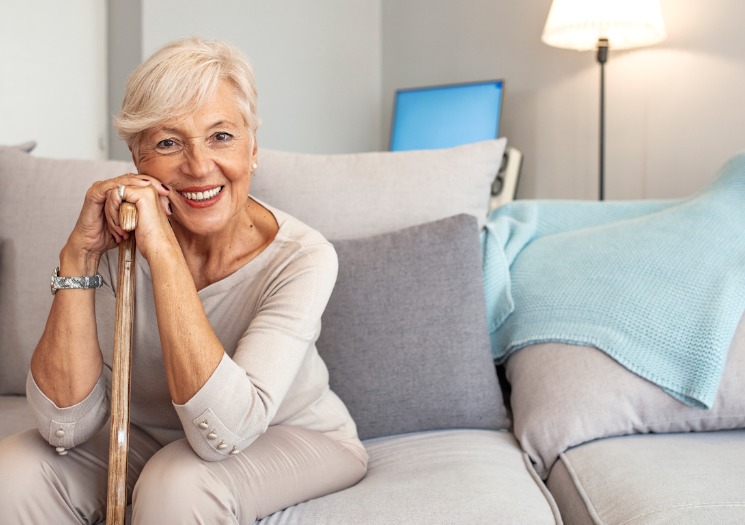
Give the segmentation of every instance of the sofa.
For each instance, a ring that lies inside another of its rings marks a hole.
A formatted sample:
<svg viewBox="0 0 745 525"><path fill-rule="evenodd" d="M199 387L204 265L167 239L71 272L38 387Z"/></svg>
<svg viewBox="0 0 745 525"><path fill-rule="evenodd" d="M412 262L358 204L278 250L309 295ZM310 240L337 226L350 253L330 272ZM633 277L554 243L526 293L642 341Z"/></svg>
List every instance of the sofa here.
<svg viewBox="0 0 745 525"><path fill-rule="evenodd" d="M339 278L323 318L318 348L329 368L331 386L347 404L370 456L369 472L361 482L346 490L300 504L262 519L261 524L548 524L745 523L745 324L736 322L725 350L726 361L715 398L707 409L689 405L586 341L528 341L497 360L485 272L485 234L499 211L514 206L508 203L490 214L491 187L505 156L505 138L441 150L327 155L300 154L261 148L250 193L314 226L333 242L339 257ZM47 285L59 251L76 218L86 188L93 181L133 170L128 162L45 158L32 155L33 143L0 148L0 333L0 438L35 425L23 398L28 364L51 301ZM571 222L575 203L567 202L556 222ZM516 222L505 212L509 233ZM549 276L552 260L542 261Z"/></svg>

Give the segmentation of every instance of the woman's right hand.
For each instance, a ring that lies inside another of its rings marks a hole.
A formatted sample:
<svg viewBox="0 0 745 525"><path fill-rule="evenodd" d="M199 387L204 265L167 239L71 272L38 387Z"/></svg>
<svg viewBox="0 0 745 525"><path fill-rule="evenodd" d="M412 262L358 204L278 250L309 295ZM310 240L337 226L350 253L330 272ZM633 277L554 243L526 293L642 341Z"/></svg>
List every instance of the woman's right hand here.
<svg viewBox="0 0 745 525"><path fill-rule="evenodd" d="M55 295L45 328L31 360L31 372L34 380L43 393L59 407L68 407L79 403L89 395L98 381L103 365L103 356L98 341L95 308L95 294L91 291L67 290ZM142 175L126 174L119 177L94 183L87 191L77 222L60 254L59 275L68 277L96 275L102 254L113 248L122 240L124 232L114 226L107 208L117 208L121 202L117 191L120 184L130 188L147 186L153 183Z"/></svg>
<svg viewBox="0 0 745 525"><path fill-rule="evenodd" d="M130 173L112 179L96 182L87 190L83 205L75 226L62 252L85 265L85 275L91 275L96 271L98 262L102 254L118 245L128 234L119 227L118 220L118 209L122 201L118 193L119 186L131 187L146 187L152 185L160 192L167 194L167 190L158 188L162 185L154 179L137 174Z"/></svg>

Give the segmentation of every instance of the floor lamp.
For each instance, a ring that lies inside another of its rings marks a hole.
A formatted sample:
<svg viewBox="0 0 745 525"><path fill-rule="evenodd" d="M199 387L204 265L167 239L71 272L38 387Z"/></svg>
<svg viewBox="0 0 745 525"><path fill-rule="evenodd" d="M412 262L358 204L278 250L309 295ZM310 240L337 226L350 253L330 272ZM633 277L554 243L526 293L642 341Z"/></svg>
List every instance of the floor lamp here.
<svg viewBox="0 0 745 525"><path fill-rule="evenodd" d="M580 51L597 50L597 60L600 66L599 155L599 200L605 200L605 65L610 47L614 49L627 49L655 44L663 40L666 36L659 0L553 0L549 12L542 36L543 42L551 46Z"/></svg>

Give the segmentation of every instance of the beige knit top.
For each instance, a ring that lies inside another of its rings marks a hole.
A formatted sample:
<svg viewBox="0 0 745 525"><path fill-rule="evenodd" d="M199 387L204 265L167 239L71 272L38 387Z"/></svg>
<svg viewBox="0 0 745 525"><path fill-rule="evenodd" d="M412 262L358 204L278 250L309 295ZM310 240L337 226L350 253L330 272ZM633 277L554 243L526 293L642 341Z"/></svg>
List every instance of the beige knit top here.
<svg viewBox="0 0 745 525"><path fill-rule="evenodd" d="M322 235L291 216L265 205L276 217L279 227L276 238L263 252L233 274L198 292L207 316L225 351L223 359L205 385L184 405L173 404L168 390L158 332L149 267L141 256L137 258L135 318L131 396L131 423L142 429L163 445L185 436L196 453L205 460L220 460L245 448L271 425L282 424L301 426L322 432L364 455L353 420L342 401L329 389L327 368L318 353L315 344L320 332L322 315L336 280L337 260L333 247ZM104 286L95 293L98 333L105 364L101 378L87 398L75 406L59 409L40 391L29 373L28 398L43 436L54 446L72 447L86 440L103 427L109 416L109 394L113 345L117 259L116 250L112 250L102 260L99 271L104 278Z"/></svg>

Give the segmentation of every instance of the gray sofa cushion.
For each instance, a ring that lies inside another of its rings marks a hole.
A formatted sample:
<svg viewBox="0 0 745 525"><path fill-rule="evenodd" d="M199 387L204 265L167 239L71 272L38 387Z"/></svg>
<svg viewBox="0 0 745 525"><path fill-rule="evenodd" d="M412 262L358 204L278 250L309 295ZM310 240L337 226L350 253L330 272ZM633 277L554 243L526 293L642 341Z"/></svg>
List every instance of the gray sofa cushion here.
<svg viewBox="0 0 745 525"><path fill-rule="evenodd" d="M632 373L604 353L591 347L554 344L544 344L523 348L510 357L506 365L507 377L512 385L511 400L515 434L535 462L537 470L544 476L562 451L589 441L606 437L637 433L699 431L745 428L745 396L742 389L745 376L745 316L740 322L731 343L718 394L711 409L706 410L685 405L657 386Z"/></svg>
<svg viewBox="0 0 745 525"><path fill-rule="evenodd" d="M499 139L449 149L414 152L380 152L342 155L310 155L261 149L259 155L260 167L252 182L251 192L268 203L317 227L330 238L352 238L402 228L459 213L470 213L485 221L491 183L502 161L506 140ZM33 149L34 142L14 146L0 146L0 237L6 240L0 259L0 393L23 394L31 354L43 330L51 301L49 286L51 272L58 262L58 255L77 218L86 189L95 181L134 171L134 166L128 162L38 158L23 152Z"/></svg>
<svg viewBox="0 0 745 525"><path fill-rule="evenodd" d="M507 140L503 138L445 149L396 152L372 152L353 154L317 155L285 152L260 148L258 161L259 167L252 181L251 193L260 199L295 216L318 230L330 239L348 239L383 233L464 213L476 216L482 226L485 222L489 203L491 185L501 165Z"/></svg>
<svg viewBox="0 0 745 525"><path fill-rule="evenodd" d="M581 446L564 453L554 467L548 480L548 486L555 498L565 522L579 525L597 523L615 524L626 523L693 525L706 524L745 524L745 491L742 486L745 469L745 430L728 431L642 435L604 439Z"/></svg>
<svg viewBox="0 0 745 525"><path fill-rule="evenodd" d="M368 475L358 484L346 490L300 504L269 516L258 523L265 525L332 524L337 525L379 525L512 524L521 523L535 525L561 523L550 496L533 472L513 436L506 432L478 430L448 430L382 438L365 442L370 458Z"/></svg>
<svg viewBox="0 0 745 525"><path fill-rule="evenodd" d="M370 238L334 242L339 258L339 276L322 321L322 329L318 344L319 351L329 367L331 387L344 400L355 419L362 438L433 429L458 428L505 428L509 425L489 347L482 282L480 241L476 219L466 214Z"/></svg>
<svg viewBox="0 0 745 525"><path fill-rule="evenodd" d="M86 190L94 181L123 174L134 169L130 163L109 161L50 159L34 157L16 148L0 147L0 181L3 189L0 193L0 238L5 239L0 255L0 335L0 393L24 394L26 375L32 352L43 330L51 303L50 284L51 272L58 263L59 254L78 216Z"/></svg>

